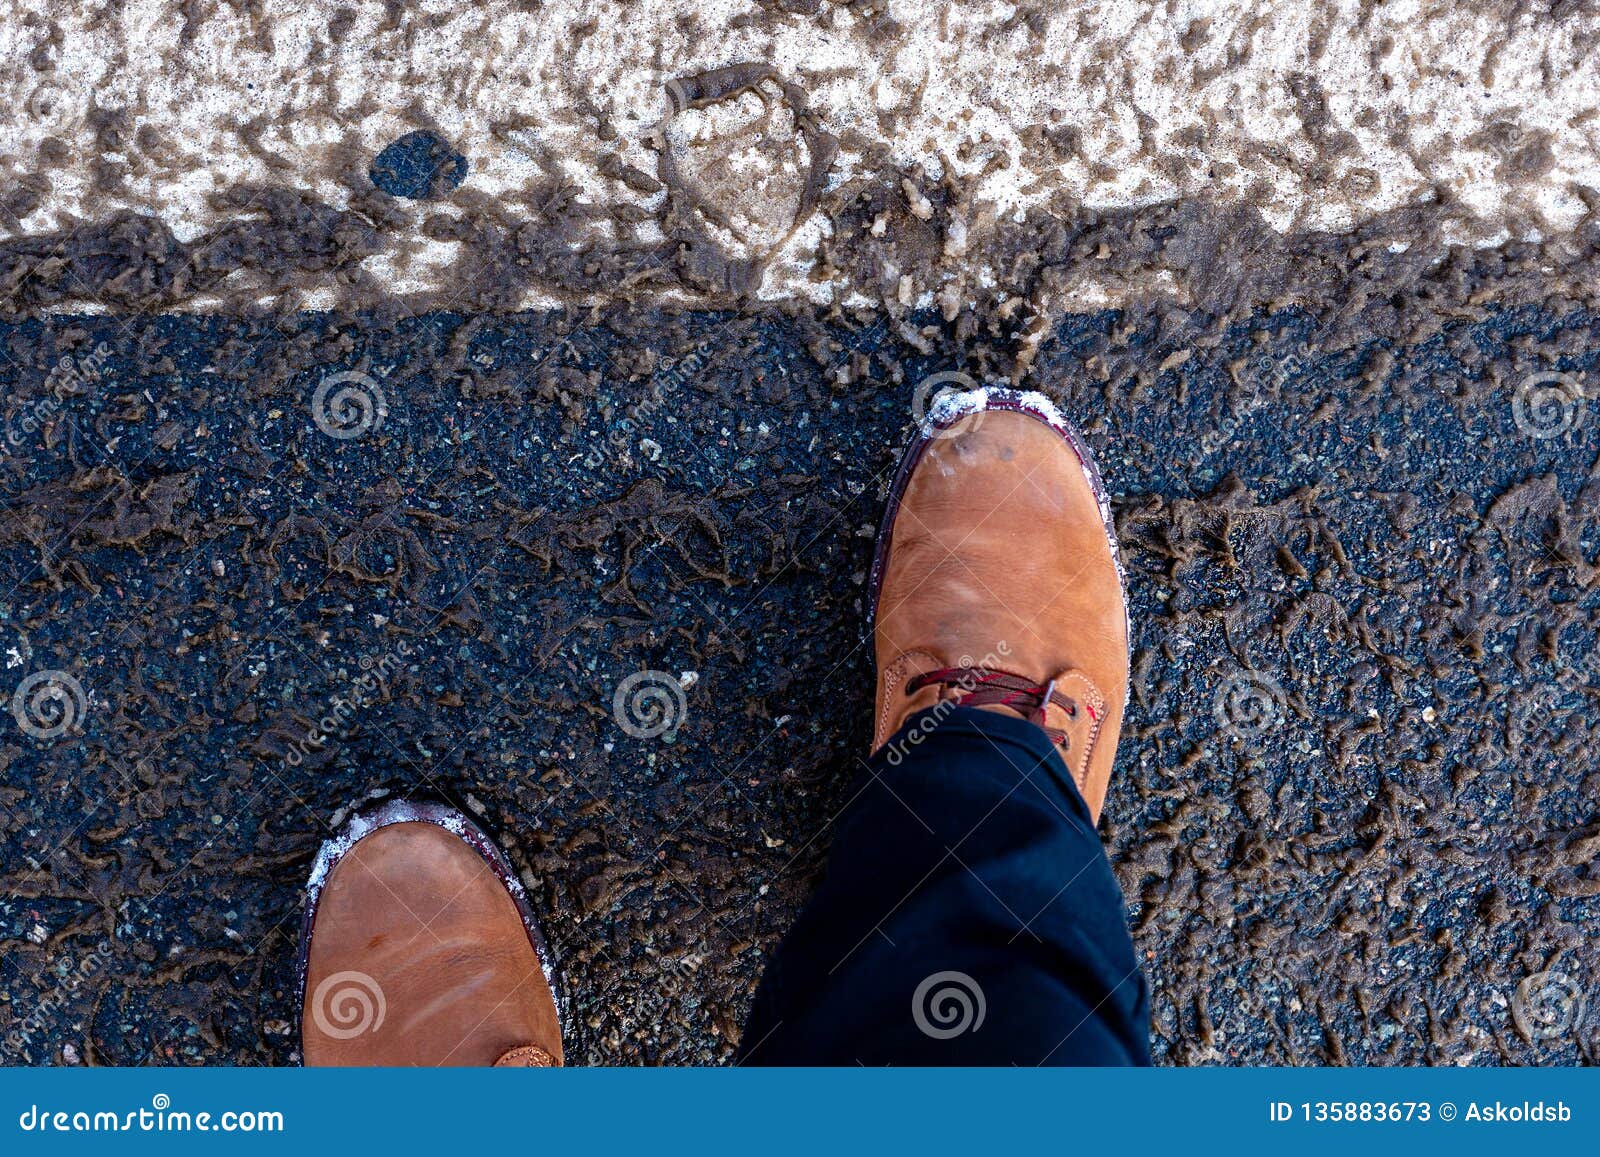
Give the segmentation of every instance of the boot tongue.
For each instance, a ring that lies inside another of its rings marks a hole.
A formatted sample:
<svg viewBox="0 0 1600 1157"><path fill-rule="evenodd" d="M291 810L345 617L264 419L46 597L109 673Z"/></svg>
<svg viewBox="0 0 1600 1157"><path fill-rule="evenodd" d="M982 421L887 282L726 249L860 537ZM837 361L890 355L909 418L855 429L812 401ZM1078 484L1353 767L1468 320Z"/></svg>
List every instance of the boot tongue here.
<svg viewBox="0 0 1600 1157"><path fill-rule="evenodd" d="M1043 723L1048 726L1064 733L1067 739L1066 748L1070 750L1082 746L1081 736L1085 735L1093 722L1081 712L1075 717L1070 715L1057 704L1051 703L1047 708ZM1005 704L987 703L975 705L975 709L992 712L1036 724L1041 721L1033 714ZM947 694L941 698L949 700L960 700L960 694Z"/></svg>
<svg viewBox="0 0 1600 1157"><path fill-rule="evenodd" d="M1029 714L1021 710L1004 704L991 703L974 705L976 710L987 711L1026 721L1032 721ZM1061 724L1057 717L1066 714L1057 708L1052 713L1050 719L1051 725L1059 728ZM959 701L963 697L957 693L948 693L940 697L945 700Z"/></svg>
<svg viewBox="0 0 1600 1157"><path fill-rule="evenodd" d="M1042 720L1037 714L1005 703L989 703L975 704L976 709L990 711L1053 729L1062 734L1064 741L1055 743L1080 789L1084 786L1090 755L1100 732L1106 709L1105 698L1096 685L1081 670L1071 669L1046 682L1047 686L1075 700L1078 710L1070 713L1054 700L1046 701ZM941 698L961 700L965 696L960 689L947 686Z"/></svg>
<svg viewBox="0 0 1600 1157"><path fill-rule="evenodd" d="M558 1063L552 1055L539 1047L531 1045L525 1045L508 1050L494 1063L494 1067L559 1067Z"/></svg>

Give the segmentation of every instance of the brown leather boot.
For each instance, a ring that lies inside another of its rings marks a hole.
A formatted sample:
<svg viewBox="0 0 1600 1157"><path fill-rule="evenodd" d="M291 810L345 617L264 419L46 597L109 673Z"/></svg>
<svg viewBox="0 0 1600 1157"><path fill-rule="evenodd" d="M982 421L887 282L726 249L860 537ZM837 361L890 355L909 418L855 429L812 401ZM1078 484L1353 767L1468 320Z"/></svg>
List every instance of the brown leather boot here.
<svg viewBox="0 0 1600 1157"><path fill-rule="evenodd" d="M871 584L878 676L874 751L883 746L912 714L942 701L1012 713L1038 724L1055 744L1097 822L1111 775L1127 695L1129 633L1122 572L1110 508L1091 454L1078 434L1043 395L989 387L941 397L903 459L880 531Z"/></svg>
<svg viewBox="0 0 1600 1157"><path fill-rule="evenodd" d="M551 1066L562 1064L561 1021L549 960L519 880L498 848L465 816L440 804L392 801L354 818L339 836L323 845L313 868L302 929L299 972L303 1061L308 1066L504 1065Z"/></svg>

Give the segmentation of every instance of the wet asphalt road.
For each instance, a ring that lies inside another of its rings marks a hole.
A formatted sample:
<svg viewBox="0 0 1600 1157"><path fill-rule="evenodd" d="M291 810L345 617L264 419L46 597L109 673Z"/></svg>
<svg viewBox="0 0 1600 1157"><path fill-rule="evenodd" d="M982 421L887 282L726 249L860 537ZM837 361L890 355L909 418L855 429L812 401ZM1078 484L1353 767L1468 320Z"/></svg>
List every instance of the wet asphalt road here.
<svg viewBox="0 0 1600 1157"><path fill-rule="evenodd" d="M442 795L477 815L524 874L573 1003L569 1058L602 1064L725 1062L766 956L814 884L866 738L873 687L861 603L882 490L910 427L913 386L929 373L967 366L964 339L932 318L920 351L882 319L621 310L601 315L231 318L212 316L63 317L3 324L6 443L0 463L0 645L8 694L24 688L0 735L0 1057L9 1063L295 1063L293 971L301 889L313 852L355 803L381 793ZM1592 1011L1600 882L1594 731L1599 426L1581 396L1595 382L1595 316L1520 307L1452 323L1417 346L1284 310L1219 329L1208 320L1111 313L1058 318L1028 377L1083 425L1115 496L1134 609L1135 694L1103 827L1153 989L1155 1055L1161 1063L1487 1063L1594 1060L1600 1024ZM617 686L647 670L682 686L683 717L653 739L627 733L612 712Z"/></svg>

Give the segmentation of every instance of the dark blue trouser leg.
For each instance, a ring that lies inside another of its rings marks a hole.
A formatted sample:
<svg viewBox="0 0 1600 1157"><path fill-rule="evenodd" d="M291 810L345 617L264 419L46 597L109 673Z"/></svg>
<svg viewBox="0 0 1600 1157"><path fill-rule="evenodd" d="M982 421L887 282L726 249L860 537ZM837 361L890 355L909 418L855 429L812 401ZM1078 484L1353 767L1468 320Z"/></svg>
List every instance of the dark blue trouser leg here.
<svg viewBox="0 0 1600 1157"><path fill-rule="evenodd" d="M1126 926L1123 900L1085 806L1059 757L1039 730L1018 718L957 707L942 718L924 711L872 758L840 820L824 882L769 964L741 1041L741 1062L780 1065L835 1064L1104 1065L1149 1064L1149 996Z"/></svg>

